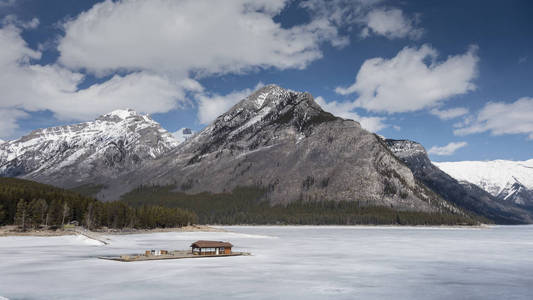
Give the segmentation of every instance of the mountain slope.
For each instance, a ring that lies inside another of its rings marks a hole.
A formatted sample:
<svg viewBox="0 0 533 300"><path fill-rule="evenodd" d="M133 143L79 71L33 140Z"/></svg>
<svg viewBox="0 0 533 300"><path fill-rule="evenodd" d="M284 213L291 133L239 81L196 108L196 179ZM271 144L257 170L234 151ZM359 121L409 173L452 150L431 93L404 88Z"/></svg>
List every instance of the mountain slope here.
<svg viewBox="0 0 533 300"><path fill-rule="evenodd" d="M118 110L101 116L94 121L72 125L62 126L36 130L17 140L7 142L0 144L0 175L6 177L17 177L30 179L63 187L72 187L80 185L106 183L108 179L116 177L123 173L128 172L141 166L143 162L155 159L177 146L180 143L148 116L138 114L132 110Z"/></svg>
<svg viewBox="0 0 533 300"><path fill-rule="evenodd" d="M272 204L285 204L297 201L357 201L364 206L385 206L400 210L461 213L459 210L417 182L409 168L396 158L377 136L365 130L355 121L338 118L322 110L310 94L286 90L274 85L269 85L257 91L220 116L209 126L162 157L152 162L143 169L126 175L109 188L99 194L101 198L116 199L121 194L143 184L158 185L174 185L180 190L189 193L196 193L206 191L217 193L230 191L239 186L255 186L266 190L265 198Z"/></svg>
<svg viewBox="0 0 533 300"><path fill-rule="evenodd" d="M435 166L429 159L423 146L415 142L407 140L397 140L387 139L386 143L394 154L405 162L413 172L414 176L435 192L445 199L475 213L486 217L498 223L510 224L523 223L531 223L533 220L533 214L512 205L506 205L499 202L497 198L491 195L475 185L467 182L459 182Z"/></svg>
<svg viewBox="0 0 533 300"><path fill-rule="evenodd" d="M485 190L498 199L504 202L508 202L527 207L533 208L533 159L525 161L508 161L504 160L486 161L440 162L442 163L435 163L435 165L458 180L474 184Z"/></svg>

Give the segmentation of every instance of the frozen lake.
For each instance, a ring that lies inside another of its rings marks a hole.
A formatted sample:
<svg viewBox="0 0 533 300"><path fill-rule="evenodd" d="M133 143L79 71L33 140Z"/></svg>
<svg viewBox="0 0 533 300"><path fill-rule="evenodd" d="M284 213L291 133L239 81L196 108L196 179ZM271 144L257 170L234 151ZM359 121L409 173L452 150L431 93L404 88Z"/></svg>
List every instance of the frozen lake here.
<svg viewBox="0 0 533 300"><path fill-rule="evenodd" d="M229 298L252 299L376 299L533 299L533 226L497 226L486 229L471 228L349 227L314 226L294 227L261 226L257 227L224 227L232 232L159 233L138 235L108 236L112 244L104 246L80 236L48 237L0 237L0 298L17 299L148 299L152 298L183 299L193 296L197 299L224 299ZM236 251L242 250L252 252L254 256L153 261L125 263L97 259L95 256L142 252L146 249L186 249L194 241L200 239L226 240L233 243Z"/></svg>

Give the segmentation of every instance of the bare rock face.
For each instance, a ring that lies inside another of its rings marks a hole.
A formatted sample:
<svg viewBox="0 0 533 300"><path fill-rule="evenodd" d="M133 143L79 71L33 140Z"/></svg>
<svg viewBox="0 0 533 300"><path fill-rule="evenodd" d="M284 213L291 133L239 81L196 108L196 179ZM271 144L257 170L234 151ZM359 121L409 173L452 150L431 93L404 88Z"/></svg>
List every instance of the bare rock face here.
<svg viewBox="0 0 533 300"><path fill-rule="evenodd" d="M102 116L91 122L35 130L22 138L0 144L0 176L17 177L34 180L63 187L73 187L85 184L105 184L109 179L116 178L121 174L129 172L140 167L144 162L155 159L174 148L179 144L167 131L161 128L159 124L146 115L141 115L132 110L118 110Z"/></svg>
<svg viewBox="0 0 533 300"><path fill-rule="evenodd" d="M341 119L323 111L310 94L286 90L272 84L262 88L237 104L196 135L141 170L135 171L117 181L117 186L127 181L129 188L111 189L101 191L100 196L115 198L122 192L142 184L176 185L179 190L191 193L207 191L214 192L229 191L238 186L256 186L266 189L266 198L272 203L289 203L293 201L358 201L363 205L380 205L402 210L433 212L461 212L455 207L416 181L410 169L396 157L390 151L379 137L361 128L360 124L354 121Z"/></svg>
<svg viewBox="0 0 533 300"><path fill-rule="evenodd" d="M505 203L482 189L476 185L468 182L456 180L431 163L423 146L418 143L407 140L398 140L386 139L385 142L391 151L399 158L409 166L416 179L423 183L432 190L444 199L478 215L486 217L497 223L510 224L533 223L533 214L514 204L510 201ZM520 187L515 187L518 192Z"/></svg>

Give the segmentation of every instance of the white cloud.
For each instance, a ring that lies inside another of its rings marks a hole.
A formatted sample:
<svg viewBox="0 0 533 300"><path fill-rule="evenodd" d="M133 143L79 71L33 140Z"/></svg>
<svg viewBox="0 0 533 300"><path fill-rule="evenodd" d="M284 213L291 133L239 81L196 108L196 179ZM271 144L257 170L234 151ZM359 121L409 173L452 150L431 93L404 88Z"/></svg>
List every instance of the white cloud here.
<svg viewBox="0 0 533 300"><path fill-rule="evenodd" d="M206 124L210 123L237 103L251 94L255 90L260 88L265 85L259 82L254 89L246 89L238 91L234 91L228 94L224 95L215 94L209 95L210 94L201 93L194 96L198 102L198 118L201 124Z"/></svg>
<svg viewBox="0 0 533 300"><path fill-rule="evenodd" d="M387 127L388 125L384 123L385 117L362 117L352 110L355 108L352 102L340 102L334 101L326 102L324 98L319 96L315 100L324 110L329 112L339 117L347 119L351 119L359 122L362 127L372 132L376 132L382 129Z"/></svg>
<svg viewBox="0 0 533 300"><path fill-rule="evenodd" d="M457 150L466 146L467 146L467 142L452 142L442 147L436 146L434 146L428 150L428 153L431 154L441 156L446 156L454 154Z"/></svg>
<svg viewBox="0 0 533 300"><path fill-rule="evenodd" d="M0 109L4 111L20 110L31 111L51 110L58 119L73 120L85 120L110 111L117 108L133 108L144 113L152 113L165 112L178 107L185 102L185 89L198 90L198 83L190 79L182 82L177 82L166 77L148 72L138 72L123 76L116 75L109 80L99 84L95 84L86 89L79 90L78 86L84 79L84 75L61 67L57 65L45 65L33 64L32 61L40 59L41 52L30 49L20 35L21 31L16 26L8 25L0 29L0 91ZM17 128L16 120L26 115L19 113L15 113L9 118L4 118L2 126L5 130L1 133L5 135Z"/></svg>
<svg viewBox="0 0 533 300"><path fill-rule="evenodd" d="M40 65L41 51L31 49L21 37L21 32L39 26L38 18L25 23L12 16L5 17L0 24L0 109L22 109L29 112L49 110L59 119L85 120L118 108L130 108L147 113L163 113L187 103L187 90L198 95L200 110L199 116L202 122L207 122L234 102L233 97L246 95L237 92L224 96L210 96L194 78L199 76L229 73L240 73L260 68L304 68L312 61L321 57L320 44L327 43L339 47L346 45L349 39L339 35L335 24L327 18L314 18L308 23L285 28L273 19L287 6L287 0L183 1L160 0L148 1L127 0L121 1L107 1L97 4L64 24L65 36L59 39L58 49L60 56L56 64ZM122 72L108 80L81 90L77 87L85 81L85 71L99 76L116 74L117 70ZM15 127L16 117L9 120Z"/></svg>
<svg viewBox="0 0 533 300"><path fill-rule="evenodd" d="M373 34L385 36L390 39L399 38L405 38L418 39L422 36L423 32L422 28L417 28L415 18L408 18L400 9L394 8L389 9L385 8L376 8L369 12L364 19L366 25L363 29L361 35L363 37L367 37Z"/></svg>
<svg viewBox="0 0 533 300"><path fill-rule="evenodd" d="M39 26L39 19L22 22L13 16L4 18L0 32L0 100L0 110L18 109L26 112L49 110L59 119L85 120L118 108L132 108L144 113L163 113L188 103L187 92L192 92L199 105L199 120L206 124L245 96L252 90L237 91L223 96L208 94L195 78L203 76L245 72L261 68L304 68L311 62L323 56L319 47L326 42L338 48L344 46L350 41L339 33L339 27L358 25L381 0L338 0L326 3L313 0L300 5L311 13L311 22L283 28L274 18L287 6L288 0L246 0L224 1L189 0L179 1L164 0L144 1L133 0L115 1L108 0L94 6L64 24L65 35L58 40L59 59L57 63L48 65L38 64L42 54L40 50L31 49L21 37L21 31ZM85 71L100 76L117 73L127 75L115 75L108 80L83 89L77 88L86 80ZM382 118L355 116L365 127L375 131L383 128ZM334 5L333 12L318 9ZM11 127L16 126L16 117L9 120ZM6 4L13 1L1 1Z"/></svg>
<svg viewBox="0 0 533 300"><path fill-rule="evenodd" d="M464 115L468 113L469 111L467 108L463 107L458 107L454 108L442 110L441 110L437 108L430 110L430 113L438 117L443 120L447 120L459 117Z"/></svg>
<svg viewBox="0 0 533 300"><path fill-rule="evenodd" d="M171 0L131 1L106 1L95 6L64 25L66 35L59 41L60 62L68 67L85 69L96 74L104 74L117 70L147 70L174 74L180 77L187 77L192 73L201 75L244 72L254 68L276 67L280 69L293 68L304 68L312 61L323 56L318 46L323 42L330 42L334 45L344 45L346 40L338 35L337 28L326 19L314 20L307 24L284 28L272 19L286 6L286 0L251 0L217 1L194 0L176 1Z"/></svg>
<svg viewBox="0 0 533 300"><path fill-rule="evenodd" d="M341 87L336 88L336 92L343 95L355 93L359 95L354 105L376 112L394 113L415 111L436 106L452 96L463 94L476 89L473 80L477 74L477 47L472 46L465 54L450 56L443 62L437 62L438 52L426 44L418 49L406 47L391 59L379 58L370 59L365 61L357 74L355 82L350 86L345 88Z"/></svg>
<svg viewBox="0 0 533 300"><path fill-rule="evenodd" d="M528 139L533 139L533 98L525 97L512 103L498 102L490 102L485 105L473 119L469 119L469 122L461 123L457 125L458 129L454 130L455 135L465 135L477 133L488 132L494 135L515 134L524 134L528 135Z"/></svg>
<svg viewBox="0 0 533 300"><path fill-rule="evenodd" d="M1 23L5 26L11 25L26 29L33 29L37 28L40 23L39 19L37 18L32 18L31 20L27 21L23 21L19 19L16 15L7 15L2 19L0 23Z"/></svg>
<svg viewBox="0 0 533 300"><path fill-rule="evenodd" d="M11 137L19 127L15 120L21 118L29 116L23 111L15 109L0 109L0 136L5 137Z"/></svg>
<svg viewBox="0 0 533 300"><path fill-rule="evenodd" d="M379 35L384 36L390 39L401 38L419 39L423 33L423 29L417 27L418 20L418 16L408 16L401 9L381 6L383 0L332 0L328 1L318 0L309 0L301 3L301 6L313 12L315 16L326 19L338 26L351 30L354 25L359 25L355 28L361 29L361 36L364 38L374 35Z"/></svg>

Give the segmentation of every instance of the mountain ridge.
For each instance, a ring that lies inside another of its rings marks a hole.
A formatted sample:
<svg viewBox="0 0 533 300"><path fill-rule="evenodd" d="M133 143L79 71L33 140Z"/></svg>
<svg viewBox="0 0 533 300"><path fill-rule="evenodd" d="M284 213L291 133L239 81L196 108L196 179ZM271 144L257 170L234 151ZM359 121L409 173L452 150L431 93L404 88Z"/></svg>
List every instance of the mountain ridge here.
<svg viewBox="0 0 533 300"><path fill-rule="evenodd" d="M118 110L100 116L93 121L74 124L34 130L29 134L18 139L0 144L0 175L10 177L19 177L53 184L64 187L72 187L78 184L83 184L87 181L98 181L105 182L106 178L115 177L119 174L140 166L143 161L154 159L174 148L179 144L166 130L148 116L139 114L132 109Z"/></svg>
<svg viewBox="0 0 533 300"><path fill-rule="evenodd" d="M262 200L274 205L288 205L292 203L349 202L366 207L385 207L399 211L452 214L467 216L473 207L452 199L419 175L419 169L412 167L401 151L408 149L409 156L415 157L425 166L431 165L424 148L418 144L404 144L397 149L379 136L363 129L358 122L337 117L323 110L309 93L284 89L276 85L267 85L250 94L199 132L190 135L181 142L148 116L139 114L132 110L117 110L98 117L95 121L37 130L17 140L0 144L0 175L19 177L70 188L82 186L84 190L95 191L98 198L104 200L118 200L126 193L143 186L174 186L176 191L189 194L208 193L218 194L230 192L240 187L252 187L265 191ZM498 212L493 216L507 218L506 214L521 214L521 211L508 211L488 205L487 210L477 210L478 214ZM481 191L468 192L462 189L464 195L481 194ZM521 217L509 223L529 222ZM447 175L446 183L453 179Z"/></svg>
<svg viewBox="0 0 533 300"><path fill-rule="evenodd" d="M500 160L486 161L439 162L434 164L441 169L460 181L474 184L485 190L498 199L503 202L510 202L522 206L533 208L533 159L523 161Z"/></svg>
<svg viewBox="0 0 533 300"><path fill-rule="evenodd" d="M99 197L117 198L125 192L143 184L160 186L173 185L180 191L193 194L203 192L219 193L229 191L240 186L254 186L266 189L265 199L273 204L286 204L296 201L359 201L361 205L376 206L385 206L400 210L418 210L428 212L462 213L461 209L447 202L416 181L408 167L396 157L389 150L376 135L365 130L357 122L336 117L322 110L309 93L287 90L275 85L267 85L242 100L204 129L162 157L153 161L141 173L134 171L126 175L129 184L127 188L107 189L100 192ZM119 178L114 186L119 186L125 179Z"/></svg>
<svg viewBox="0 0 533 300"><path fill-rule="evenodd" d="M420 144L416 142L408 140L403 140L385 139L385 141L393 153L405 162L413 172L414 176L429 187L438 194L449 201L477 214L488 218L499 223L513 224L528 223L533 222L533 213L516 206L503 203L497 198L476 185L468 182L462 182L441 170L436 164L431 162L424 147Z"/></svg>

